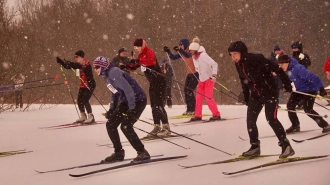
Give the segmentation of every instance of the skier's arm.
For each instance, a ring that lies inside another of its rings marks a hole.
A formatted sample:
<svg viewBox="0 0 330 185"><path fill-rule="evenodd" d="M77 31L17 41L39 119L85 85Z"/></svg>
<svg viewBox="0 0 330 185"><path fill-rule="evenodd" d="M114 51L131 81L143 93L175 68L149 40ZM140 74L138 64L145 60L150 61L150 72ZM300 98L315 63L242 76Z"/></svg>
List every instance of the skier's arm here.
<svg viewBox="0 0 330 185"><path fill-rule="evenodd" d="M191 58L192 56L193 55L189 52L187 52L181 48L180 47L179 53L180 51L180 54L187 58Z"/></svg>
<svg viewBox="0 0 330 185"><path fill-rule="evenodd" d="M126 98L128 102L129 109L135 109L136 104L135 103L135 93L133 89L126 79L123 76L123 72L118 70L113 70L111 75L116 77L116 80L114 82L115 86L120 88L120 89L124 91Z"/></svg>

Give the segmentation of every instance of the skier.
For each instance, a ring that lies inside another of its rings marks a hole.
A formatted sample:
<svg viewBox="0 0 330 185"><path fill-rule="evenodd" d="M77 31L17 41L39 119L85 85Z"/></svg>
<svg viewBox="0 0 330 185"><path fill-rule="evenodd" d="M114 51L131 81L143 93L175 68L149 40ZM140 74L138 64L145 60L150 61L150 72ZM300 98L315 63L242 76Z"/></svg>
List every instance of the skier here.
<svg viewBox="0 0 330 185"><path fill-rule="evenodd" d="M15 84L15 95L16 109L20 107L21 108L23 108L23 104L22 97L23 91L22 89L25 78L20 72L19 74L17 74L13 77L11 79Z"/></svg>
<svg viewBox="0 0 330 185"><path fill-rule="evenodd" d="M110 107L105 116L108 120L106 126L109 137L113 144L114 148L114 153L110 156L101 161L101 163L110 163L118 161L123 161L126 153L122 147L117 127L121 124L121 129L125 136L133 147L137 152L138 156L132 160L135 161L150 160L150 154L145 150L144 146L135 132L133 126L144 110L147 103L147 96L137 82L127 73L121 70L113 63L109 63L107 58L100 56L94 60L93 66L97 75L104 77L107 87L112 93Z"/></svg>
<svg viewBox="0 0 330 185"><path fill-rule="evenodd" d="M139 38L134 41L134 49L139 53L137 59L131 59L130 62L131 64L128 66L129 70L134 70L141 66L141 70L144 74L150 84L149 89L149 93L150 101L154 123L154 129L146 137L152 137L156 134L161 137L169 136L170 132L170 127L168 121L167 113L164 107L165 106L163 101L165 97L166 83L165 78L162 73L160 66L157 61L154 51L148 47L144 39ZM163 127L161 127L161 121Z"/></svg>
<svg viewBox="0 0 330 185"><path fill-rule="evenodd" d="M86 58L85 57L85 53L81 50L76 51L74 57L75 58L75 62L68 61L64 59L63 61L60 57L56 57L56 61L65 68L68 69L76 69L76 75L80 77L80 87L79 89L77 101L78 107L80 111L81 117L75 121L77 122L75 123L90 124L95 122L94 117L92 113L92 109L90 104L89 101L91 97L96 86L96 83L93 77L93 71L90 63L88 59ZM88 115L88 119L85 110L86 109Z"/></svg>
<svg viewBox="0 0 330 185"><path fill-rule="evenodd" d="M269 58L269 60L271 60L273 62L277 63L276 56L280 54L281 50L279 46L277 45L276 44L273 50L273 52L271 52L271 54ZM275 79L275 80L278 85L277 95L279 98L278 105L279 103L280 99L281 101L280 94L280 90L282 89L283 85L282 81L280 79L276 74L277 73L273 73L273 75ZM279 108L281 107L279 106L278 106Z"/></svg>
<svg viewBox="0 0 330 185"><path fill-rule="evenodd" d="M283 70L275 63L267 59L261 54L248 53L248 50L245 44L241 41L238 41L231 43L228 49L229 54L234 62L240 79L244 95L245 102L248 107L247 112L247 128L250 139L251 148L242 154L244 156L260 156L260 142L258 138L258 129L256 124L258 116L264 105L266 118L276 135L279 141L279 144L282 148L282 152L279 158L285 158L294 155L295 153L286 137L285 129L277 118L277 103L278 99L277 94L277 85L273 76L272 72L276 73L282 81L287 92L292 92L291 82Z"/></svg>
<svg viewBox="0 0 330 185"><path fill-rule="evenodd" d="M165 56L162 61L162 66L161 66L163 74L165 75L166 79L166 95L165 100L164 100L169 108L172 108L172 94L171 92L172 86L173 70L171 64L169 64L168 60Z"/></svg>
<svg viewBox="0 0 330 185"><path fill-rule="evenodd" d="M330 81L330 58L329 56L324 65L324 73L326 73L328 81L329 79Z"/></svg>
<svg viewBox="0 0 330 185"><path fill-rule="evenodd" d="M111 63L114 63L116 67L118 67L128 73L131 73L126 69L126 65L129 65L130 58L128 57L127 56L127 52L126 48L120 48L118 51L118 55L112 59Z"/></svg>
<svg viewBox="0 0 330 185"><path fill-rule="evenodd" d="M309 56L305 53L303 53L303 46L301 42L299 41L295 41L297 42L293 42L291 46L292 50L292 57L296 59L299 63L299 64L303 65L307 70L311 63ZM302 99L297 105L297 108L295 109L303 109L303 105L304 103Z"/></svg>
<svg viewBox="0 0 330 185"><path fill-rule="evenodd" d="M210 121L221 120L221 116L216 103L213 97L213 91L215 83L218 70L218 65L205 51L204 47L200 47L200 45L196 42L192 42L189 47L190 52L193 56L193 60L196 68L199 74L199 81L197 86L196 101L195 112L194 117L189 120L192 121L197 121L202 120L202 110L204 96L208 106L212 113L212 117L208 120Z"/></svg>
<svg viewBox="0 0 330 185"><path fill-rule="evenodd" d="M187 75L185 81L184 91L185 97L185 102L187 106L187 110L181 115L194 115L196 102L195 94L194 92L197 86L198 82L199 75L195 68L192 57L191 53L189 51L189 47L190 43L188 39L184 38L183 37L180 41L179 46L174 46L173 49L177 52L179 53L176 54L172 54L170 50L167 46L164 46L163 50L168 54L170 59L173 60L177 60L182 58L186 64L186 71Z"/></svg>
<svg viewBox="0 0 330 185"><path fill-rule="evenodd" d="M318 90L321 96L325 96L327 94L323 86L321 79L316 75L309 71L294 58L284 54L283 54L278 57L278 62L280 66L288 75L290 79L294 84L297 91L302 92L313 95L317 95ZM328 123L320 116L313 116L315 115L319 115L313 108L314 103L315 99L315 96L309 96L301 94L295 93L292 92L287 104L287 109L289 110L288 115L291 122L292 126L286 130L286 133L300 132L300 123L296 112L290 112L295 110L295 108L301 99L302 100L305 113L317 123L319 127L323 128L323 133L330 132L330 127ZM314 115L308 115L312 113Z"/></svg>

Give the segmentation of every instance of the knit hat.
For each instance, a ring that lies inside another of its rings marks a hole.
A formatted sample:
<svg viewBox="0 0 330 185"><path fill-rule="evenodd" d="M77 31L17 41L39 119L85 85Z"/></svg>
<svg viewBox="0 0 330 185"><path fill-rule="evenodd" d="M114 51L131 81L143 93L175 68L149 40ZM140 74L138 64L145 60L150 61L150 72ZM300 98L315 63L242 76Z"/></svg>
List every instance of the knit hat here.
<svg viewBox="0 0 330 185"><path fill-rule="evenodd" d="M81 56L80 57L84 58L85 54L82 50L79 50L75 52L76 57L77 56Z"/></svg>
<svg viewBox="0 0 330 185"><path fill-rule="evenodd" d="M277 59L278 60L278 64L289 63L290 63L290 59L288 55L284 54L280 54Z"/></svg>
<svg viewBox="0 0 330 185"><path fill-rule="evenodd" d="M123 47L118 50L118 54L122 53L122 52L126 51L126 48Z"/></svg>
<svg viewBox="0 0 330 185"><path fill-rule="evenodd" d="M183 39L180 39L180 45L181 43L184 47L184 50L188 48L190 44L189 40L185 38L181 38Z"/></svg>
<svg viewBox="0 0 330 185"><path fill-rule="evenodd" d="M228 50L229 54L231 52L241 52L239 53L243 54L248 52L248 50L246 46L245 43L244 43L241 41L238 41L231 43L229 47L228 46Z"/></svg>
<svg viewBox="0 0 330 185"><path fill-rule="evenodd" d="M139 38L134 41L134 46L141 47L142 47L143 43L143 39L141 38Z"/></svg>
<svg viewBox="0 0 330 185"><path fill-rule="evenodd" d="M295 41L297 42L293 42L291 46L292 49L299 48L297 49L302 50L303 46L301 42L299 41Z"/></svg>
<svg viewBox="0 0 330 185"><path fill-rule="evenodd" d="M98 57L94 60L93 65L95 67L97 66L105 68L108 67L109 63L108 59L106 57L100 56Z"/></svg>
<svg viewBox="0 0 330 185"><path fill-rule="evenodd" d="M279 46L277 45L275 45L274 50L274 51L278 51L281 50Z"/></svg>
<svg viewBox="0 0 330 185"><path fill-rule="evenodd" d="M189 45L189 50L191 50L198 51L200 47L200 45L198 43L194 42Z"/></svg>

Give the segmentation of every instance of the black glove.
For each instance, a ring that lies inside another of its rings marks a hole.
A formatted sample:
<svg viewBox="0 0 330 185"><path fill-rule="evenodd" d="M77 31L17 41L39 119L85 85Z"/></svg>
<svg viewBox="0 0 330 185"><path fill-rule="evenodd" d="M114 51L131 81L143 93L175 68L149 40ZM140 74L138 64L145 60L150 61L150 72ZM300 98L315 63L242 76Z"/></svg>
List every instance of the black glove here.
<svg viewBox="0 0 330 185"><path fill-rule="evenodd" d="M284 91L287 92L292 93L292 88L291 84L287 85L284 85Z"/></svg>
<svg viewBox="0 0 330 185"><path fill-rule="evenodd" d="M118 66L121 70L125 70L126 69L126 65L123 64Z"/></svg>
<svg viewBox="0 0 330 185"><path fill-rule="evenodd" d="M181 49L177 46L175 46L172 48L176 51L179 51Z"/></svg>
<svg viewBox="0 0 330 185"><path fill-rule="evenodd" d="M104 116L105 116L106 119L109 119L113 113L115 111L112 109L108 109L110 110L106 112Z"/></svg>
<svg viewBox="0 0 330 185"><path fill-rule="evenodd" d="M129 63L132 64L138 64L139 63L139 59L130 59Z"/></svg>
<svg viewBox="0 0 330 185"><path fill-rule="evenodd" d="M327 95L327 93L324 88L325 87L321 87L319 90L319 95L323 97Z"/></svg>
<svg viewBox="0 0 330 185"><path fill-rule="evenodd" d="M170 49L166 46L164 46L163 49L164 52L170 52Z"/></svg>
<svg viewBox="0 0 330 185"><path fill-rule="evenodd" d="M64 62L61 58L57 57L56 58L57 63L63 64Z"/></svg>

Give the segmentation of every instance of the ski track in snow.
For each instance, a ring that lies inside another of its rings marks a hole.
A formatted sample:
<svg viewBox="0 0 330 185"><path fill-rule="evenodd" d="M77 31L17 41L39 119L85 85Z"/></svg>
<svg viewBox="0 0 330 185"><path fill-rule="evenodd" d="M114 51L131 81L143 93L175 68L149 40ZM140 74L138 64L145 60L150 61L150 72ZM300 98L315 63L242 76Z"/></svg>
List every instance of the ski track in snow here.
<svg viewBox="0 0 330 185"><path fill-rule="evenodd" d="M189 169L184 169L177 165L194 165L202 163L219 161L237 157L243 152L247 150L250 146L248 141L242 141L238 136L248 138L246 127L246 106L240 105L218 105L222 117L245 117L240 119L177 127L171 126L172 130L178 133L185 133L202 134L192 138L211 146L235 155L231 156L216 150L184 138L175 139L171 141L191 149L186 150L165 141L144 143L145 147L151 155L163 154L167 157L178 155L188 155L188 158L121 169L80 178L72 178L67 174L77 174L114 166L120 163L81 168L44 174L39 174L33 170L47 171L98 162L113 153L113 149L108 147L98 147L95 143L110 143L104 123L91 126L52 130L40 129L42 127L70 123L78 118L74 105L59 105L53 108L23 112L4 112L0 114L0 152L5 151L24 149L34 152L6 157L0 157L0 184L25 185L45 184L50 185L67 184L74 185L109 184L113 185L140 184L149 185L187 184L192 185L235 184L239 185L248 184L265 184L269 185L276 184L284 185L289 184L309 185L314 184L323 185L330 184L329 170L330 166L330 159L326 158L313 161L300 162L269 167L231 176L222 175L222 172L229 172L241 170L276 160L278 157L270 157L224 164L210 165ZM319 135L321 130L287 136L298 156L330 155L330 135L303 143L294 143L291 139L303 139ZM276 137L261 139L261 151L263 155L280 153L282 149L278 146ZM274 134L267 122L263 110L257 122L260 137ZM304 114L298 114L302 130L315 129L319 128L315 122ZM184 105L175 105L170 109L166 108L169 117L184 113L185 109ZM92 105L93 111L97 121L106 121L102 114L105 110L99 105ZM278 116L285 129L291 125L286 111L278 111ZM127 158L135 157L137 152L129 145L123 145ZM152 131L152 126L138 120L135 126L146 131ZM152 118L150 106L147 106L140 119L150 122L146 118ZM329 114L328 110L316 105L315 109L320 115ZM178 123L189 119L171 119L169 123ZM118 127L122 142L127 140ZM202 113L211 113L205 104ZM142 131L136 130L140 138L146 135ZM325 121L330 121L327 117Z"/></svg>

